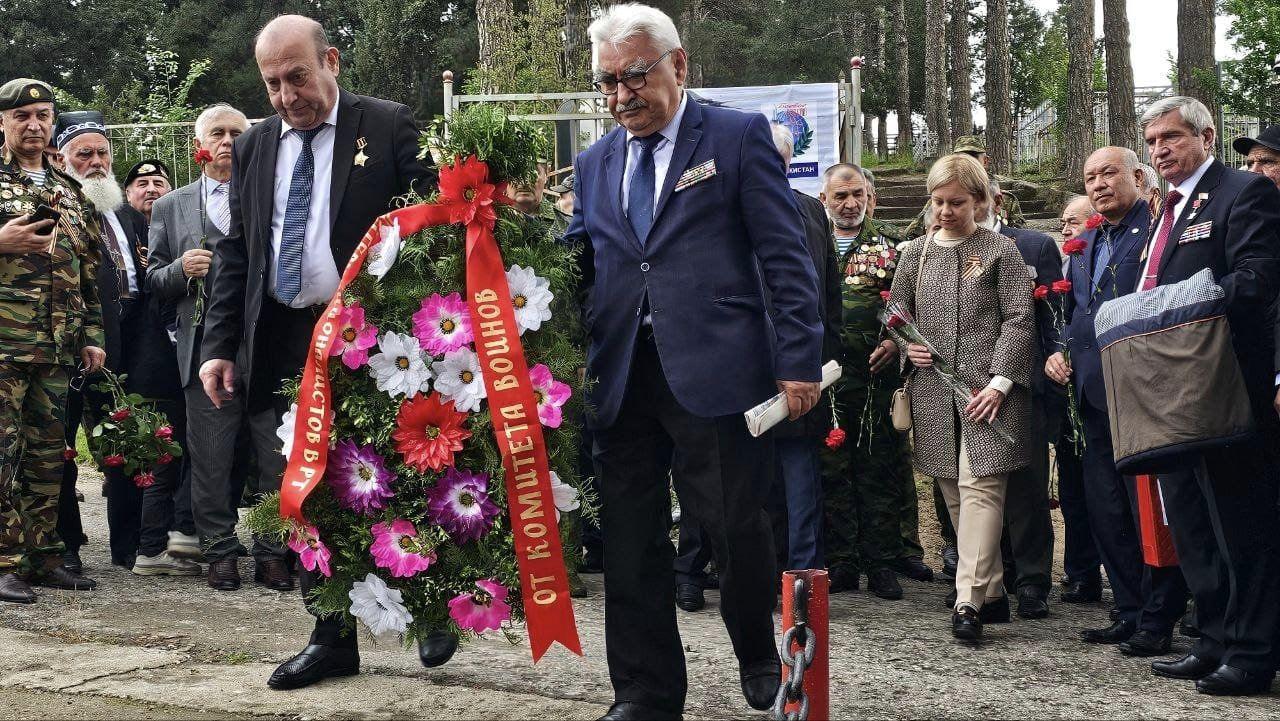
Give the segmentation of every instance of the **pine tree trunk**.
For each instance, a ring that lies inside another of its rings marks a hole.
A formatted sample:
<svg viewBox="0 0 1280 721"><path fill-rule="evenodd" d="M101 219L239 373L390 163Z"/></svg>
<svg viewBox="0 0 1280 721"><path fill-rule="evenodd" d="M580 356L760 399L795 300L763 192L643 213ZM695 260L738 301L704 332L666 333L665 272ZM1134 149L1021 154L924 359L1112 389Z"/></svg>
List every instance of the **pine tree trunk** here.
<svg viewBox="0 0 1280 721"><path fill-rule="evenodd" d="M969 20L970 0L951 0L950 5L951 18L949 24L951 70L949 78L951 84L950 107L950 119L952 124L953 136L968 135L973 133L971 82L971 62L969 44L970 25Z"/></svg>
<svg viewBox="0 0 1280 721"><path fill-rule="evenodd" d="M992 173L1009 174L1012 169L1012 146L1013 120L1011 116L1010 65L1009 13L1008 0L987 0L986 71L985 93L987 100L987 120L986 135L990 169Z"/></svg>
<svg viewBox="0 0 1280 721"><path fill-rule="evenodd" d="M695 44L690 40L693 34L692 27L695 22L702 19L703 5L700 0L692 0L685 5L680 20L680 33L682 42L687 49ZM704 87L704 65L691 57L689 61L685 87L698 89ZM589 4L589 0L584 0Z"/></svg>
<svg viewBox="0 0 1280 721"><path fill-rule="evenodd" d="M1178 54L1177 65L1179 93L1199 99L1208 106L1216 122L1218 111L1213 86L1216 77L1215 48L1215 0L1178 0Z"/></svg>
<svg viewBox="0 0 1280 721"><path fill-rule="evenodd" d="M1094 0L1070 0L1067 13L1068 75L1068 94L1063 137L1063 163L1067 187L1079 189L1083 186L1083 166L1094 145L1093 84L1094 54Z"/></svg>
<svg viewBox="0 0 1280 721"><path fill-rule="evenodd" d="M947 118L945 63L944 54L947 50L945 14L945 0L926 0L925 13L925 110L927 129L937 142L931 153L932 157L938 157L950 150L950 125Z"/></svg>
<svg viewBox="0 0 1280 721"><path fill-rule="evenodd" d="M1132 148L1136 153L1143 150L1142 140L1138 128L1134 99L1134 83L1130 47L1126 0L1103 0L1104 34L1108 105L1108 128L1110 145Z"/></svg>
<svg viewBox="0 0 1280 721"><path fill-rule="evenodd" d="M514 15L512 0L476 0L476 20L478 40L478 61L482 73L492 76L500 62L499 54L503 45L503 39L512 32L512 19ZM489 77L488 84L492 85L496 78Z"/></svg>
<svg viewBox="0 0 1280 721"><path fill-rule="evenodd" d="M887 160L888 156L887 117L887 111L883 111L878 115L877 122L877 157L882 161Z"/></svg>
<svg viewBox="0 0 1280 721"><path fill-rule="evenodd" d="M875 146L875 138L873 133L873 129L875 121L875 116L863 110L862 116L863 120L862 125L862 132L863 136L862 151L864 155L870 153ZM854 162L860 164L863 162L860 158L855 158Z"/></svg>
<svg viewBox="0 0 1280 721"><path fill-rule="evenodd" d="M585 78L590 69L590 43L587 31L590 20L591 0L564 0L565 14L565 49L564 56L565 78Z"/></svg>
<svg viewBox="0 0 1280 721"><path fill-rule="evenodd" d="M910 153L913 146L913 135L912 112L910 94L910 77L909 46L906 28L905 7L905 0L894 0L892 11L892 27L896 53L895 72L896 100L895 104L898 130L897 145L898 153Z"/></svg>

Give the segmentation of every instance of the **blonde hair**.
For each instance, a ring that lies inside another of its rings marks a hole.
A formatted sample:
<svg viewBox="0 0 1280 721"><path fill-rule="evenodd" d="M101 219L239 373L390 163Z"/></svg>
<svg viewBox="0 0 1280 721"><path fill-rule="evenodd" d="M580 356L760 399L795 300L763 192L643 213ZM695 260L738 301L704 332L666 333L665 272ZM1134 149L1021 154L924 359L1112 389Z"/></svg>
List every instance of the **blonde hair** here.
<svg viewBox="0 0 1280 721"><path fill-rule="evenodd" d="M927 177L926 185L928 193L933 193L937 188L953 183L957 183L974 197L979 204L990 202L991 198L990 179L980 162L970 155L963 153L956 153L941 157L932 166Z"/></svg>

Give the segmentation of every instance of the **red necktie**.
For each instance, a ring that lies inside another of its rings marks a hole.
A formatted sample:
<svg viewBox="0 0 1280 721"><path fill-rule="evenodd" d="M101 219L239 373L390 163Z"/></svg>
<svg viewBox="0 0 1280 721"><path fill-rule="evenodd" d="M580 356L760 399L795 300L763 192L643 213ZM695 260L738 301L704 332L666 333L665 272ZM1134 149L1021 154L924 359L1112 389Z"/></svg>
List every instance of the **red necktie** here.
<svg viewBox="0 0 1280 721"><path fill-rule="evenodd" d="M1161 263L1169 238L1176 223L1175 212L1176 207L1182 196L1177 190L1173 190L1165 197L1161 219L1160 229L1148 263L1148 272L1144 277L1139 289L1144 291L1156 287Z"/></svg>

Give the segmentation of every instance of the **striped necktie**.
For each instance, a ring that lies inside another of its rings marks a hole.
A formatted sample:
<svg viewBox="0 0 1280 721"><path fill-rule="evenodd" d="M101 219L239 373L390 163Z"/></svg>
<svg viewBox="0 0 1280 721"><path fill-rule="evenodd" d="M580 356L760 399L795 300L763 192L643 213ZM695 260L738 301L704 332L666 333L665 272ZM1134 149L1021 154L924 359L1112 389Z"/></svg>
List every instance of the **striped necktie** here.
<svg viewBox="0 0 1280 721"><path fill-rule="evenodd" d="M209 215L214 224L225 237L229 232L230 220L229 197L229 183L216 183L210 192Z"/></svg>
<svg viewBox="0 0 1280 721"><path fill-rule="evenodd" d="M301 291L302 263L314 176L314 157L311 144L315 136L325 125L307 130L294 130L302 140L302 148L293 169L283 225L279 257L277 261L276 297L282 304L291 305Z"/></svg>

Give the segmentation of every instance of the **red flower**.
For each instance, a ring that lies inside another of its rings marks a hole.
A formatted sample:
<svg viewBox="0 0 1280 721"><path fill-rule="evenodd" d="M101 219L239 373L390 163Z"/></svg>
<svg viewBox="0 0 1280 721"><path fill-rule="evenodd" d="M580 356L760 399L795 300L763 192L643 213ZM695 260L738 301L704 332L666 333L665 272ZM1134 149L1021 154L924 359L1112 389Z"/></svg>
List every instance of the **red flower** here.
<svg viewBox="0 0 1280 721"><path fill-rule="evenodd" d="M157 465L166 465L174 461L174 456L168 453L162 453L157 459Z"/></svg>
<svg viewBox="0 0 1280 721"><path fill-rule="evenodd" d="M885 290L880 292L880 296L883 302L888 303L890 299L891 292L889 290Z"/></svg>
<svg viewBox="0 0 1280 721"><path fill-rule="evenodd" d="M1035 288L1033 292L1033 297L1037 300L1043 300L1047 298L1050 291L1049 286L1041 285Z"/></svg>
<svg viewBox="0 0 1280 721"><path fill-rule="evenodd" d="M840 448L846 440L847 433L842 428L833 428L828 433L824 442L827 447L833 450Z"/></svg>
<svg viewBox="0 0 1280 721"><path fill-rule="evenodd" d="M488 166L473 155L464 160L455 158L455 162L442 168L439 175L440 203L450 208L450 222L469 225L477 219L491 227L496 221L496 212L493 206L497 187L488 181Z"/></svg>
<svg viewBox="0 0 1280 721"><path fill-rule="evenodd" d="M1063 294L1069 293L1072 288L1072 283L1068 280L1058 280L1053 282L1051 288L1054 293Z"/></svg>
<svg viewBox="0 0 1280 721"><path fill-rule="evenodd" d="M1088 245L1085 241L1077 239L1071 239L1063 244L1062 249L1063 253L1072 256L1081 254Z"/></svg>
<svg viewBox="0 0 1280 721"><path fill-rule="evenodd" d="M149 472L146 472L135 475L134 480L135 485L140 488L147 488L154 484L156 479L153 473Z"/></svg>
<svg viewBox="0 0 1280 721"><path fill-rule="evenodd" d="M397 416L397 429L392 436L396 442L396 448L403 456L407 464L424 473L429 469L436 471L453 464L454 452L462 450L464 441L473 434L462 426L467 414L456 410L452 401L442 402L439 392L433 392L428 396L417 393L412 400L403 402Z"/></svg>
<svg viewBox="0 0 1280 721"><path fill-rule="evenodd" d="M66 448L63 452L63 456L64 460L69 461L74 460L77 456L77 451L72 448Z"/></svg>
<svg viewBox="0 0 1280 721"><path fill-rule="evenodd" d="M890 329L896 329L904 326L908 322L900 315L895 314L888 316L887 325Z"/></svg>
<svg viewBox="0 0 1280 721"><path fill-rule="evenodd" d="M121 422L127 419L131 416L131 411L127 408L122 408L115 411L110 414L110 420L117 422Z"/></svg>
<svg viewBox="0 0 1280 721"><path fill-rule="evenodd" d="M170 440L173 435L173 427L166 425L157 429L154 434L156 438L163 440Z"/></svg>
<svg viewBox="0 0 1280 721"><path fill-rule="evenodd" d="M1058 498L1049 498L1049 508L1052 510L1060 508L1060 502Z"/></svg>
<svg viewBox="0 0 1280 721"><path fill-rule="evenodd" d="M1101 214L1095 213L1086 220L1085 227L1088 230L1092 230L1096 229L1102 225L1105 219Z"/></svg>
<svg viewBox="0 0 1280 721"><path fill-rule="evenodd" d="M125 465L126 461L123 455L118 454L107 455L103 460L103 464L109 467L119 467Z"/></svg>
<svg viewBox="0 0 1280 721"><path fill-rule="evenodd" d="M200 148L194 153L193 160L195 163L202 166L207 163L212 162L214 158L210 152L204 148Z"/></svg>

